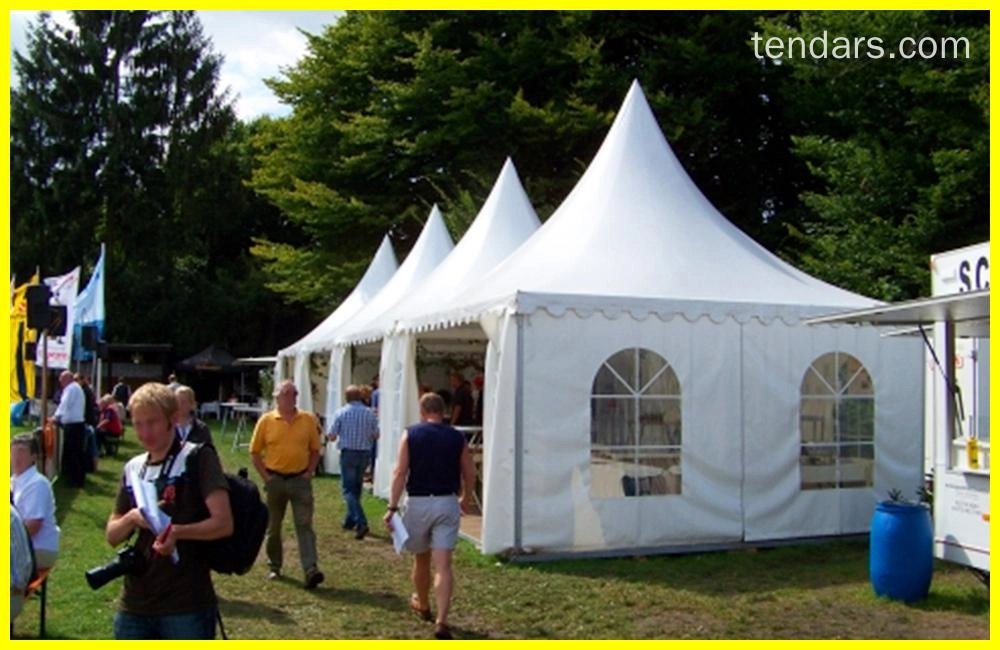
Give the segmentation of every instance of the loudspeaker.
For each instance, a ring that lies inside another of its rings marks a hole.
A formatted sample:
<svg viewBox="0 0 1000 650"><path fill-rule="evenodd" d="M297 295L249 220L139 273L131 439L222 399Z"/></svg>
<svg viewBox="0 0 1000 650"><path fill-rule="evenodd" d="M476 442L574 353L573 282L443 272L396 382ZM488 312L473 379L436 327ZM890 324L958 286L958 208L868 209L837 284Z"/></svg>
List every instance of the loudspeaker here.
<svg viewBox="0 0 1000 650"><path fill-rule="evenodd" d="M86 325L81 327L81 345L84 350L93 351L97 349L98 340L97 333L97 327L92 325Z"/></svg>
<svg viewBox="0 0 1000 650"><path fill-rule="evenodd" d="M45 329L49 324L49 301L51 297L51 292L48 286L43 284L28 286L26 295L27 303L27 326L32 329L38 330Z"/></svg>
<svg viewBox="0 0 1000 650"><path fill-rule="evenodd" d="M50 305L49 308L48 334L53 337L66 335L67 317L67 307L64 305L58 305L54 306Z"/></svg>

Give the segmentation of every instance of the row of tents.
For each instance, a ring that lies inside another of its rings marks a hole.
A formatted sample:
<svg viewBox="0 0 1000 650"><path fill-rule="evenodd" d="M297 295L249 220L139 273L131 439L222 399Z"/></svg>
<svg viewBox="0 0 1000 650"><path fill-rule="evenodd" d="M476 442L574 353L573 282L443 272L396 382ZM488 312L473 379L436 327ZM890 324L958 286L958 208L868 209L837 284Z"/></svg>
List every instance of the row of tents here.
<svg viewBox="0 0 1000 650"><path fill-rule="evenodd" d="M386 237L357 287L313 332L278 353L275 378L295 380L302 407L332 417L347 384L381 376L380 441L373 491L386 497L402 428L418 419L418 368L436 356L480 355L485 379L482 461L482 553L629 553L729 546L768 541L866 532L877 500L894 488L909 493L922 482L922 355L920 343L908 337L885 338L873 327L803 325L809 316L880 303L820 281L781 261L738 229L710 204L678 162L637 82L632 85L600 149L570 194L543 226L508 159L486 201L461 241L453 245L436 205L404 263L399 264Z"/></svg>

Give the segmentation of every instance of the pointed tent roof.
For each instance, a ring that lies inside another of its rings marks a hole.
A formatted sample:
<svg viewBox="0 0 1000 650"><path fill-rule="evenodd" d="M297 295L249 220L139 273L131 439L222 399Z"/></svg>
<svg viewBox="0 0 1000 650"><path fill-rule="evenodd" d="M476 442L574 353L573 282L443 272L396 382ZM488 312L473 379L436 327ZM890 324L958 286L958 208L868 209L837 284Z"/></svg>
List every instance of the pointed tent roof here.
<svg viewBox="0 0 1000 650"><path fill-rule="evenodd" d="M233 370L233 363L235 359L229 351L213 343L206 348L192 356L185 359L177 364L178 369L193 371L202 371L225 372Z"/></svg>
<svg viewBox="0 0 1000 650"><path fill-rule="evenodd" d="M390 239L387 234L382 241L367 269L355 288L326 319L300 340L281 350L278 356L287 356L303 352L331 349L338 329L363 308L390 280L399 267Z"/></svg>
<svg viewBox="0 0 1000 650"><path fill-rule="evenodd" d="M747 236L715 209L688 176L663 135L637 81L633 83L603 143L579 182L549 220L527 241L478 284L439 309L433 317L420 318L420 328L469 321L500 303L516 302L520 310L544 307L557 310L580 307L608 311L628 310L642 314L665 311L694 315L717 314L721 303L726 303L726 314L745 317L800 312L802 306L872 306L877 301L843 290L806 274L779 259Z"/></svg>
<svg viewBox="0 0 1000 650"><path fill-rule="evenodd" d="M445 225L440 211L435 203L421 233L407 257L389 282L356 314L338 332L336 345L341 346L351 345L373 340L357 336L376 324L379 317L420 285L424 280L453 249L454 245Z"/></svg>
<svg viewBox="0 0 1000 650"><path fill-rule="evenodd" d="M453 296L473 285L525 241L538 229L540 222L522 185L513 162L508 157L489 195L463 237L448 255L416 289L370 323L356 338L373 340L384 337L398 321L432 311L443 296Z"/></svg>

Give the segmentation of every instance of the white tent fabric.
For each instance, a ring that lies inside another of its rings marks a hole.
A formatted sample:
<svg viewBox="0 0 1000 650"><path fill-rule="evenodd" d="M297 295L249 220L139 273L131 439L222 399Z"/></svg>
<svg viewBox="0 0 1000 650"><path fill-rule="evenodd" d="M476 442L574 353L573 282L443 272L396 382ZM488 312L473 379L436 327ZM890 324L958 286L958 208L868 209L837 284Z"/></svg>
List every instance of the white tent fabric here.
<svg viewBox="0 0 1000 650"><path fill-rule="evenodd" d="M687 300L691 318L714 312L718 302L728 303L726 316L741 318L782 316L797 318L801 305L870 307L877 302L815 279L780 260L739 230L710 204L682 167L662 133L638 83L633 83L604 143L567 199L529 241L469 290L429 315L407 323L413 328L474 321L484 310L511 303L516 293L543 293L542 304L560 309L589 304L602 311L638 309L641 317L669 301L668 312L678 300ZM648 298L659 302L637 302L635 298Z"/></svg>
<svg viewBox="0 0 1000 650"><path fill-rule="evenodd" d="M877 305L877 301L831 286L786 264L752 241L715 210L686 174L664 137L638 85L634 83L600 150L572 192L544 226L481 280L436 311L405 319L399 329L423 334L478 323L488 335L484 440L483 552L603 552L682 548L866 531L876 498L890 488L921 483L921 352L919 341L882 338L874 328L805 327L800 320L812 314ZM611 498L591 495L591 394L595 373L612 354L632 347L651 350L669 362L681 386L681 494ZM875 387L875 462L872 488L800 489L800 385L812 362L831 351L853 355L869 370ZM397 366L411 361L405 348L389 358Z"/></svg>
<svg viewBox="0 0 1000 650"><path fill-rule="evenodd" d="M454 249L454 244L448 232L439 209L434 204L421 233L407 257L389 282L360 310L339 329L337 339L331 350L325 414L327 422L331 421L333 414L343 401L343 391L350 381L351 371L348 355L354 337L377 318L417 288L449 254Z"/></svg>
<svg viewBox="0 0 1000 650"><path fill-rule="evenodd" d="M353 291L315 328L301 339L279 351L275 366L275 385L286 379L293 379L299 392L299 408L313 411L313 385L310 369L310 355L315 352L327 351L332 348L334 338L338 329L365 306L386 284L397 270L398 264L389 237L385 235L367 269ZM291 377L286 376L287 359L293 359L293 373Z"/></svg>
<svg viewBox="0 0 1000 650"><path fill-rule="evenodd" d="M355 336L354 341L362 342L376 338L382 338L380 381L383 396L392 396L380 405L379 416L382 437L380 445L382 460L376 464L374 488L376 494L387 496L391 481L391 473L403 427L418 420L419 414L417 407L419 396L415 365L415 338L412 333L392 330L407 319L434 310L443 297L453 296L473 285L538 230L540 222L521 183L513 162L507 158L489 195L470 226L454 249L414 292L377 318L367 330ZM482 334L473 334L481 340Z"/></svg>

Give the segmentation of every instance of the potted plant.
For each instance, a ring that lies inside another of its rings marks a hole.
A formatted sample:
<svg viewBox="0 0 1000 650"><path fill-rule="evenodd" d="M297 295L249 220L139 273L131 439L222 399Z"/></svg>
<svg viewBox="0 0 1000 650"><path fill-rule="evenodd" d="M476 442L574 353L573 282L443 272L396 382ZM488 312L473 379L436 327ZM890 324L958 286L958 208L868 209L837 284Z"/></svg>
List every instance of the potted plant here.
<svg viewBox="0 0 1000 650"><path fill-rule="evenodd" d="M900 489L889 490L889 498L877 504L870 527L870 578L875 594L906 602L913 602L925 598L929 590L933 567L933 534L929 506L924 503L904 499Z"/></svg>

